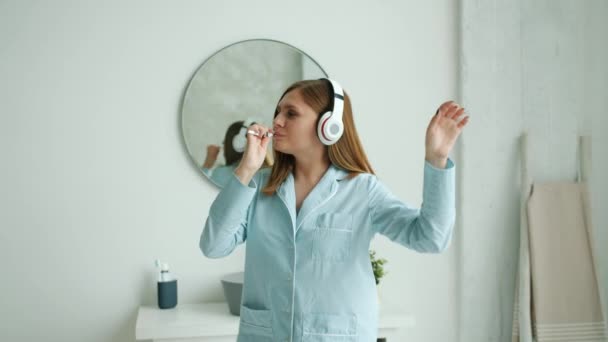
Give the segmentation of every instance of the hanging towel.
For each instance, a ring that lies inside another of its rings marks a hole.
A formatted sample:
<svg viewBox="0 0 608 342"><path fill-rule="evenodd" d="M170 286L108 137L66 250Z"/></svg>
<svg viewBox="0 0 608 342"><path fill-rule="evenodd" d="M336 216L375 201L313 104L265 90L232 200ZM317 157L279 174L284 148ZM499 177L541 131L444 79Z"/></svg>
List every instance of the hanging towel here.
<svg viewBox="0 0 608 342"><path fill-rule="evenodd" d="M536 342L550 341L607 341L606 327L602 311L597 279L592 252L590 221L588 206L586 184L571 182L555 182L534 184L527 206L529 254L529 269L531 290L528 307L521 307L520 288L516 297L518 303L514 320L529 307L533 338ZM516 336L514 327L514 342L521 336ZM517 325L522 326L519 318Z"/></svg>
<svg viewBox="0 0 608 342"><path fill-rule="evenodd" d="M529 247L528 234L527 203L532 187L532 182L528 168L528 134L524 133L520 138L521 168L521 187L520 210L520 241L518 271L516 275L512 332L512 342L533 342L532 335L532 320L531 316L532 312L530 273Z"/></svg>

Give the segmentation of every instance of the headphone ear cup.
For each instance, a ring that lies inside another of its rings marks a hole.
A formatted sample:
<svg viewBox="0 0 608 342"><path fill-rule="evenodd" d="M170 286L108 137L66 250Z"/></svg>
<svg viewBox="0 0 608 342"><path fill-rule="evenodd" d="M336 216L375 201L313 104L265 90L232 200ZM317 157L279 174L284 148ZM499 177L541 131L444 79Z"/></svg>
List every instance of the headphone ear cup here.
<svg viewBox="0 0 608 342"><path fill-rule="evenodd" d="M318 135L323 144L328 145L335 144L339 140L343 133L343 124L341 120L337 120L332 116L332 112L326 112L321 118L318 125L317 130Z"/></svg>
<svg viewBox="0 0 608 342"><path fill-rule="evenodd" d="M325 139L325 135L323 131L324 130L324 126L326 123L327 119L331 116L331 112L327 112L323 114L319 120L317 130L317 134L322 143L325 145L331 144L331 141L326 138Z"/></svg>
<svg viewBox="0 0 608 342"><path fill-rule="evenodd" d="M338 141L341 137L343 134L344 128L343 123L341 120L335 119L333 117L330 119L331 123L326 124L326 130L330 131L329 134L331 134L333 138L334 142L334 143Z"/></svg>
<svg viewBox="0 0 608 342"><path fill-rule="evenodd" d="M233 137L232 144L233 149L237 152L241 153L245 151L245 148L247 143L247 139L245 135L244 136L245 130L241 129L238 134Z"/></svg>

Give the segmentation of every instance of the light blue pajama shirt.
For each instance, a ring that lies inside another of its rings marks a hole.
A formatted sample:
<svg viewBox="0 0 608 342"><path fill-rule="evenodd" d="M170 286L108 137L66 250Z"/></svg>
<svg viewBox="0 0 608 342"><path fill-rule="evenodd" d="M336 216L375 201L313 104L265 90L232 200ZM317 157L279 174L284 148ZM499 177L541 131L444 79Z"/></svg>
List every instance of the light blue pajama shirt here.
<svg viewBox="0 0 608 342"><path fill-rule="evenodd" d="M332 164L304 201L297 215L293 173L289 175L272 197L261 193L269 177L270 169L261 169L246 187L233 174L212 204L200 240L200 247L204 255L210 258L220 258L228 255L240 244L246 241L244 283L241 303L238 342L279 341L301 342L354 341L375 342L378 328L378 307L376 286L369 255L370 242L377 232L397 243L419 252L438 253L446 249L451 240L455 216L455 166L449 158L445 169L439 169L424 161L423 201L420 209L408 206L397 198L373 174L360 174L349 180L345 171Z"/></svg>

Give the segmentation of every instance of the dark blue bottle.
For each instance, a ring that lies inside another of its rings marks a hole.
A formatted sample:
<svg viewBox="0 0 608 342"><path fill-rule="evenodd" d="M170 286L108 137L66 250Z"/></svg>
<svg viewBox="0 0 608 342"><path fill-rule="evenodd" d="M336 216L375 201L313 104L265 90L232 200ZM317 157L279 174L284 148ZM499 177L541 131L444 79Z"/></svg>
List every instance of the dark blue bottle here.
<svg viewBox="0 0 608 342"><path fill-rule="evenodd" d="M174 279L172 275L169 272L169 267L167 263L162 263L162 265L158 259L156 263L161 269L158 277L157 288L157 295L158 305L160 309L168 309L176 307L177 303L177 279Z"/></svg>

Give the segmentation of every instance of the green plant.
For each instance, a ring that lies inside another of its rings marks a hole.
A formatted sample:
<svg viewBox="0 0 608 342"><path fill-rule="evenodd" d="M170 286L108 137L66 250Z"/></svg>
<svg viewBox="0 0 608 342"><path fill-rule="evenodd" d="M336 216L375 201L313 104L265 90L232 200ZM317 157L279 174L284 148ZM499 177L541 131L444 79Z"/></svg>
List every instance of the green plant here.
<svg viewBox="0 0 608 342"><path fill-rule="evenodd" d="M369 253L372 267L375 278L376 285L378 285L380 281L380 279L385 275L389 273L383 269L383 265L388 262L387 261L387 260L383 258L377 259L376 257L376 253L374 250L370 250Z"/></svg>

